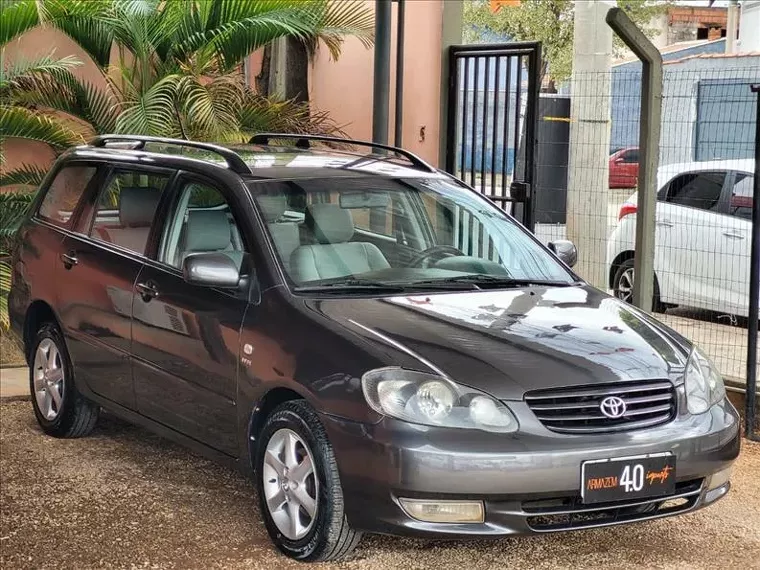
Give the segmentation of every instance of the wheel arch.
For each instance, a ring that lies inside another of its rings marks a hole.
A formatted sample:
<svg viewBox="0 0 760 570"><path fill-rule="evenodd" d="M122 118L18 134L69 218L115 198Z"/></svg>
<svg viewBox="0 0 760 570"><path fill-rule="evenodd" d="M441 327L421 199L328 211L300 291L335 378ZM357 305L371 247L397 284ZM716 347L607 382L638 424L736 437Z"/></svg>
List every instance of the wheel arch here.
<svg viewBox="0 0 760 570"><path fill-rule="evenodd" d="M267 419L274 409L286 402L297 400L308 400L305 396L288 387L281 386L277 386L266 392L257 402L252 410L248 424L247 435L249 450L249 460L251 472L255 472L255 460L257 453L259 442L259 436Z"/></svg>
<svg viewBox="0 0 760 570"><path fill-rule="evenodd" d="M47 322L51 322L60 327L59 320L51 306L46 302L42 300L36 300L30 304L25 314L23 329L24 352L28 365L30 360L30 354L31 348L35 335L43 323Z"/></svg>
<svg viewBox="0 0 760 570"><path fill-rule="evenodd" d="M609 268L608 283L610 289L614 289L614 282L615 276L619 268L626 260L635 258L635 250L625 250L627 251L620 252L613 260Z"/></svg>

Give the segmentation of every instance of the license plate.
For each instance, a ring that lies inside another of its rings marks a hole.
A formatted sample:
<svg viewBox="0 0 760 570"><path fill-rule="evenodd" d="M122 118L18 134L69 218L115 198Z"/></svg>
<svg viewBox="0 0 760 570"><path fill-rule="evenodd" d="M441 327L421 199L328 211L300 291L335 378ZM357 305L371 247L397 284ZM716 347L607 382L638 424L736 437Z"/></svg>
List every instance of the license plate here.
<svg viewBox="0 0 760 570"><path fill-rule="evenodd" d="M581 490L582 502L586 504L630 500L675 494L675 455L668 453L644 456L587 461L581 464Z"/></svg>

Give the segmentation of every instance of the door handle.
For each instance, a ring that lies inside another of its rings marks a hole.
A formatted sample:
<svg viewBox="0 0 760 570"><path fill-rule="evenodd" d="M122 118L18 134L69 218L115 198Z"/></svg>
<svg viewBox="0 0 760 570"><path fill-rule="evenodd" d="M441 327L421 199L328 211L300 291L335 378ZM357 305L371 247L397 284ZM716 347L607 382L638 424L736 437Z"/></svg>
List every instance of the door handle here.
<svg viewBox="0 0 760 570"><path fill-rule="evenodd" d="M70 269L74 266L78 264L78 257L77 259L76 254L73 250L72 252L66 253L60 255L60 259L66 269Z"/></svg>
<svg viewBox="0 0 760 570"><path fill-rule="evenodd" d="M723 235L731 239L738 239L740 240L745 238L744 234L729 231L725 231L724 230Z"/></svg>
<svg viewBox="0 0 760 570"><path fill-rule="evenodd" d="M669 220L656 220L656 225L664 227L672 227L675 225Z"/></svg>
<svg viewBox="0 0 760 570"><path fill-rule="evenodd" d="M150 301L150 300L159 296L159 292L155 284L148 282L144 283L137 283L135 287L137 291L141 296L146 303Z"/></svg>

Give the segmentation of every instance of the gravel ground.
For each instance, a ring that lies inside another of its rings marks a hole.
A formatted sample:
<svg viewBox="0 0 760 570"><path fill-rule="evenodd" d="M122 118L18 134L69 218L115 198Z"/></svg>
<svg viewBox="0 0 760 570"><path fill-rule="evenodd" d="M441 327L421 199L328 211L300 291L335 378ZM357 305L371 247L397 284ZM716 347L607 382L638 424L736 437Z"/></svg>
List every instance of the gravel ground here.
<svg viewBox="0 0 760 570"><path fill-rule="evenodd" d="M115 568L284 569L308 567L282 558L270 544L257 510L251 486L237 473L218 466L148 432L106 416L91 437L78 440L60 440L44 437L36 425L29 402L0 403L0 568ZM617 528L487 542L438 542L366 536L353 558L337 564L324 564L313 568L378 569L508 568L512 569L581 568L760 568L760 445L746 442L735 472L733 492L713 507L691 515Z"/></svg>

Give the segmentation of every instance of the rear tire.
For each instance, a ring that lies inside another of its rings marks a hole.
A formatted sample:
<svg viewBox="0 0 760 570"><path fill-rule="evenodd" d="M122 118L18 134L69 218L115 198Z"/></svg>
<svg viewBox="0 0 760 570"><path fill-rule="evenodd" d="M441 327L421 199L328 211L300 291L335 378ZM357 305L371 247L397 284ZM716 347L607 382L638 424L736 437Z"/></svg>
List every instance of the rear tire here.
<svg viewBox="0 0 760 570"><path fill-rule="evenodd" d="M354 550L361 538L361 533L352 529L344 513L344 499L334 454L326 433L315 411L303 399L284 403L275 409L267 419L260 435L255 463L257 488L261 512L270 537L281 552L299 561L326 561L344 557Z"/></svg>
<svg viewBox="0 0 760 570"><path fill-rule="evenodd" d="M37 332L30 351L30 389L34 413L41 428L48 435L61 438L76 438L88 435L96 425L99 414L99 407L82 396L76 389L72 365L63 336L57 326L52 323L44 323Z"/></svg>
<svg viewBox="0 0 760 570"><path fill-rule="evenodd" d="M634 258L630 258L623 261L618 268L613 279L613 293L615 297L629 303L632 303L634 276ZM655 274L653 286L653 290L652 311L658 313L664 313L668 306L661 302L659 285Z"/></svg>

